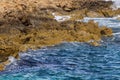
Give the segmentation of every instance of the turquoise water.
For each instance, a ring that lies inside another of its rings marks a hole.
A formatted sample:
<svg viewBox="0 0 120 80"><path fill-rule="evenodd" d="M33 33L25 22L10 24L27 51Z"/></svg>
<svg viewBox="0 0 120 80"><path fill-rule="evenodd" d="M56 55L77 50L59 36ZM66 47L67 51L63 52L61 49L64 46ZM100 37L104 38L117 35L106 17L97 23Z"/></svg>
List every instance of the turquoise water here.
<svg viewBox="0 0 120 80"><path fill-rule="evenodd" d="M119 35L120 29L120 21L110 18L92 18L96 21L100 23L99 25L106 25L109 27L113 28L114 32L114 36L109 38L103 38L103 41L101 41L102 46L96 47L92 46L86 43L71 42L71 43L64 42L58 45L53 46L49 47L46 47L42 49L34 51L29 50L28 52L20 54L20 60L15 60L8 66L7 67L5 71L1 72L0 73L0 80L120 80L120 33ZM87 18L83 21L87 22L91 18Z"/></svg>

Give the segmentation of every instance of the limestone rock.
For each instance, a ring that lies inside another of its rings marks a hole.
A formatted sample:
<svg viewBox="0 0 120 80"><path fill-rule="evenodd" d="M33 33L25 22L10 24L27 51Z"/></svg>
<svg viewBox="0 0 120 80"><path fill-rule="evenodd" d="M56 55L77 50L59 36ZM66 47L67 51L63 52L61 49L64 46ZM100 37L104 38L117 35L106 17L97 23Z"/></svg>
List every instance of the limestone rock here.
<svg viewBox="0 0 120 80"><path fill-rule="evenodd" d="M0 64L0 71L1 71L5 70L5 66L2 64Z"/></svg>
<svg viewBox="0 0 120 80"><path fill-rule="evenodd" d="M95 42L91 42L90 44L97 47L97 46L101 46L100 45L98 42L94 41Z"/></svg>
<svg viewBox="0 0 120 80"><path fill-rule="evenodd" d="M104 17L104 15L100 13L92 11L91 11L87 13L87 17L95 18L96 17Z"/></svg>
<svg viewBox="0 0 120 80"><path fill-rule="evenodd" d="M112 36L112 29L104 27L102 27L101 30L101 35L106 36Z"/></svg>

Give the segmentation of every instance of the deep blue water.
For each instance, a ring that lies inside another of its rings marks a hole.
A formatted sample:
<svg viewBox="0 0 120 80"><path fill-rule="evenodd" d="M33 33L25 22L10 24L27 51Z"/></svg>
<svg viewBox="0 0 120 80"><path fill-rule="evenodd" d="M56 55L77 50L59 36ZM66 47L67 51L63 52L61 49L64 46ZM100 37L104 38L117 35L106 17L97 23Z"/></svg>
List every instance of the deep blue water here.
<svg viewBox="0 0 120 80"><path fill-rule="evenodd" d="M99 22L99 25L106 25L109 27L113 28L114 32L114 36L109 38L103 38L103 41L101 41L101 46L98 47L92 46L86 43L71 42L71 43L64 42L58 45L53 46L49 47L46 47L42 49L34 51L29 50L28 52L20 54L20 59L18 60L13 60L15 61L8 66L7 66L6 70L2 72L0 72L0 80L120 80L120 33L119 35L120 29L120 21L116 21L118 20L108 18L104 19L97 19L96 17L95 21ZM90 19L88 18L87 17L84 21L86 22Z"/></svg>

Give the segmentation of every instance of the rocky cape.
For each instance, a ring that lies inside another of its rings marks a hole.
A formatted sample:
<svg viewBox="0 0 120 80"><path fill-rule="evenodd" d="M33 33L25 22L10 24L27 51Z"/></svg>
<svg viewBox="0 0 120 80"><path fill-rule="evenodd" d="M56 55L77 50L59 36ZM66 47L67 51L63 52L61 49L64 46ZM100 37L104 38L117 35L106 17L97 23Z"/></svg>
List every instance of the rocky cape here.
<svg viewBox="0 0 120 80"><path fill-rule="evenodd" d="M99 27L98 24L93 21L89 21L88 23L77 21L82 19L85 17L111 17L116 16L120 13L120 9L114 10L111 7L113 3L114 2L99 0L101 1L95 0L47 0L1 0L0 3L0 45L0 70L4 70L6 65L9 63L8 56L12 56L16 58L20 58L19 57L18 53L27 51L29 49L38 49L45 46L49 46L53 45L58 44L64 41L71 42L77 41L80 42L88 42L91 40L95 41L90 43L91 44L97 46L99 46L98 42L100 41L103 36L112 36L112 29L105 27L106 26ZM59 22L53 18L55 17L55 16L51 14L54 13L58 15L67 15L71 16L69 20Z"/></svg>

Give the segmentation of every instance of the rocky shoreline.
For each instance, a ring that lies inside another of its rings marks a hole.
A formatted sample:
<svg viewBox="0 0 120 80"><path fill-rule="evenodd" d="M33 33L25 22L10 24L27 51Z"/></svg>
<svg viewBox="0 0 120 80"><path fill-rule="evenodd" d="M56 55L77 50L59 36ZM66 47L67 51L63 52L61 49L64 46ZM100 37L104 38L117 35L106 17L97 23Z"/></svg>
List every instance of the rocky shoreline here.
<svg viewBox="0 0 120 80"><path fill-rule="evenodd" d="M91 40L95 41L89 44L91 44L96 46L100 45L96 42L99 42L103 36L112 36L112 29L105 27L106 26L99 27L98 24L93 21L89 21L88 23L77 21L82 19L85 17L111 17L116 16L120 13L120 9L114 10L111 7L113 3L114 2L108 1L108 2L101 0L100 1L92 0L89 1L87 0L40 0L42 1L36 0L12 0L6 1L8 0L4 0L0 2L0 14L1 12L0 19L0 66L0 70L4 70L6 65L9 63L8 58L10 56L12 56L16 58L20 58L19 57L18 53L27 51L29 49L38 49L44 46L48 46L56 44L58 44L64 41L71 42L77 41L80 42L88 42ZM55 16L51 14L54 13L58 15L68 15L72 17L68 20L60 22L54 19Z"/></svg>

